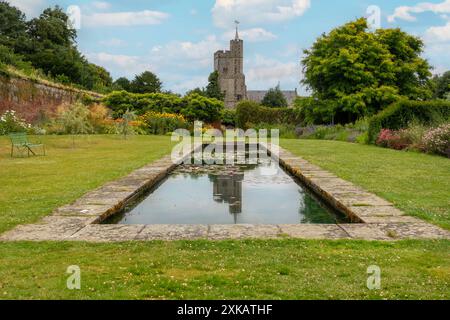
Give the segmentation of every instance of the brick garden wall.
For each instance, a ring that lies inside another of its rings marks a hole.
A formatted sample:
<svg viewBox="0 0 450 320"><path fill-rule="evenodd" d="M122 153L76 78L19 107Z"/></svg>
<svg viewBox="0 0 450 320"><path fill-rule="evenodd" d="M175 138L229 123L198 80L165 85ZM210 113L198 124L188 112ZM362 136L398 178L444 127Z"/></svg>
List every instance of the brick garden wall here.
<svg viewBox="0 0 450 320"><path fill-rule="evenodd" d="M81 91L67 87L37 82L27 79L0 74L0 114L7 110L15 110L20 117L25 119L29 122L36 123L46 115L54 113L57 107L62 104L69 104L81 99L86 92ZM99 98L102 96L90 93L89 94Z"/></svg>

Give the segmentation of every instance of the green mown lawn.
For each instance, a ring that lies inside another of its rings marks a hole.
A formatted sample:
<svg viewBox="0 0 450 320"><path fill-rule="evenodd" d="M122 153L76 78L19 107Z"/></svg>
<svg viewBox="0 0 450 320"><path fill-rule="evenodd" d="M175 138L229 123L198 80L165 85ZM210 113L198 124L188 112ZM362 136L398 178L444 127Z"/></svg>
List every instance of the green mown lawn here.
<svg viewBox="0 0 450 320"><path fill-rule="evenodd" d="M60 206L72 202L88 191L96 188L111 180L117 179L150 162L158 159L170 153L171 148L170 137L144 136L134 136L125 140L119 136L82 136L75 139L75 149L72 143L72 138L67 136L44 136L42 141L46 144L48 156L44 157L20 158L11 158L9 154L10 150L9 140L5 138L0 138L0 233L10 229L19 224L32 223L47 215Z"/></svg>
<svg viewBox="0 0 450 320"><path fill-rule="evenodd" d="M336 174L342 178L352 182L390 201L396 206L410 215L415 216L450 230L450 160L446 158L411 152L403 152L375 147L341 142L313 140L283 140L281 144L285 148L313 163Z"/></svg>
<svg viewBox="0 0 450 320"><path fill-rule="evenodd" d="M146 298L224 298L299 299L304 298L337 299L360 298L376 299L389 298L450 299L450 241L404 241L392 243L349 241L306 241L285 239L266 241L234 241L212 242L201 241L98 244L78 243L0 243L0 299L90 298L123 299ZM171 145L168 137L133 137L127 140L111 136L78 137L76 148L71 148L71 137L44 137L50 153L47 157L24 159L10 159L8 140L0 137L0 233L18 224L35 222L56 208L77 198L84 193L108 181L115 179L168 153ZM390 200L411 214L416 214L448 228L448 183L449 165L447 159L336 142L283 140L284 146L312 161ZM382 271L382 291L371 291L366 288L367 268L371 265L379 265ZM82 277L82 288L79 292L66 289L67 269L70 265L80 265Z"/></svg>
<svg viewBox="0 0 450 320"><path fill-rule="evenodd" d="M271 240L273 241L167 242L104 244L61 243L9 243L0 245L0 298L11 299L21 298L44 299L52 298L91 299L311 299L450 299L450 270L449 241L406 241L393 243L340 241ZM72 265L80 266L81 273L81 290L69 291L66 286L68 275L65 270ZM381 291L367 290L367 268L372 265L381 267Z"/></svg>

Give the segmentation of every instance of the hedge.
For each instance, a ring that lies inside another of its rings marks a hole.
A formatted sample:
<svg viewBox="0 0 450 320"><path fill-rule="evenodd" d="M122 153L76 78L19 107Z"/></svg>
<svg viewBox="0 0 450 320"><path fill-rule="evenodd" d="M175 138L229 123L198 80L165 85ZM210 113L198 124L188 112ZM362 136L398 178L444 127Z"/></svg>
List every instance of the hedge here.
<svg viewBox="0 0 450 320"><path fill-rule="evenodd" d="M236 112L236 124L239 128L246 129L259 124L270 124L274 125L279 124L284 124L297 125L302 123L304 119L299 108L271 108L262 106L256 102L244 101L237 105Z"/></svg>
<svg viewBox="0 0 450 320"><path fill-rule="evenodd" d="M369 124L369 142L374 143L382 129L386 129L397 130L405 128L413 121L423 125L433 125L450 119L450 102L442 101L418 101L400 100L379 113L370 119Z"/></svg>
<svg viewBox="0 0 450 320"><path fill-rule="evenodd" d="M137 115L142 115L150 111L161 113L181 114L190 121L199 120L209 123L219 120L224 106L223 102L216 99L207 98L196 94L192 94L182 98L178 95L163 93L137 94L124 91L116 91L105 97L103 101L106 106L112 110L114 118L119 118L128 110L136 112Z"/></svg>

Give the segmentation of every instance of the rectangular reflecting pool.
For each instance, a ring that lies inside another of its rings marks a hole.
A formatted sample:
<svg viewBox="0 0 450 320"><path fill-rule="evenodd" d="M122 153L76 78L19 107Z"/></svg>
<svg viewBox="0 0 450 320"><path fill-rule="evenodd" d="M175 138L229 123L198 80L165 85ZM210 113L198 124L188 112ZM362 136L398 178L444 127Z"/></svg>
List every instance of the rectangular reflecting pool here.
<svg viewBox="0 0 450 320"><path fill-rule="evenodd" d="M160 183L137 201L126 208L123 212L112 217L104 223L133 224L275 224L329 224L350 222L347 218L335 212L322 203L292 176L286 172L273 159L267 158L259 161L257 165L181 165Z"/></svg>

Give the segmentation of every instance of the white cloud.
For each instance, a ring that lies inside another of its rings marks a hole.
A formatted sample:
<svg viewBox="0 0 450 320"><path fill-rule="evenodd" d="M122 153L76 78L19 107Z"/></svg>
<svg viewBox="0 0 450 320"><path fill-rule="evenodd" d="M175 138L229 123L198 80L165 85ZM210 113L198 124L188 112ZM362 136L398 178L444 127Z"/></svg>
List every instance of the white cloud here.
<svg viewBox="0 0 450 320"><path fill-rule="evenodd" d="M192 90L196 88L204 88L207 84L207 76L197 76L195 77L188 77L180 79L179 79L173 83L176 83L169 89L174 92L179 93L183 93L183 94L188 91Z"/></svg>
<svg viewBox="0 0 450 320"><path fill-rule="evenodd" d="M105 10L110 8L111 6L111 4L107 2L103 1L94 1L92 4L93 7L100 10Z"/></svg>
<svg viewBox="0 0 450 320"><path fill-rule="evenodd" d="M177 41L170 42L162 46L154 46L151 50L151 59L163 65L178 65L184 68L194 68L212 66L213 62L213 56L214 52L222 48L223 44L217 40L216 36L209 36L199 42Z"/></svg>
<svg viewBox="0 0 450 320"><path fill-rule="evenodd" d="M446 25L442 26L437 26L431 27L426 31L425 36L425 41L428 42L432 43L439 42L446 42L450 41L450 23L449 21Z"/></svg>
<svg viewBox="0 0 450 320"><path fill-rule="evenodd" d="M30 18L38 16L45 8L47 4L47 0L8 0L9 3L13 6L18 8L23 12L26 14L27 18Z"/></svg>
<svg viewBox="0 0 450 320"><path fill-rule="evenodd" d="M279 81L285 89L293 89L299 86L301 71L300 63L291 61L283 62L278 60L267 58L261 55L257 55L252 59L246 60L246 68L247 87L250 89L266 89L275 86Z"/></svg>
<svg viewBox="0 0 450 320"><path fill-rule="evenodd" d="M91 15L83 16L83 25L89 27L106 27L129 26L156 25L161 23L170 16L166 13L157 11L143 10L145 11L133 12L126 12L104 13L96 13Z"/></svg>
<svg viewBox="0 0 450 320"><path fill-rule="evenodd" d="M118 47L123 46L127 43L126 42L120 39L116 38L112 38L112 39L100 41L100 45L104 46L113 47Z"/></svg>
<svg viewBox="0 0 450 320"><path fill-rule="evenodd" d="M183 93L188 90L198 87L204 87L207 83L208 76L213 68L213 56L214 52L224 47L224 44L219 41L216 36L209 36L198 42L180 41L175 41L160 45L155 46L149 50L148 55L139 56L123 55L116 55L104 52L86 54L86 57L91 61L113 71L115 77L124 76L131 78L145 70L149 70L156 73L161 79L168 89L179 93Z"/></svg>
<svg viewBox="0 0 450 320"><path fill-rule="evenodd" d="M418 19L412 14L417 14L427 12L432 12L436 14L443 14L450 13L450 0L446 0L440 3L434 3L426 2L420 3L414 6L403 6L395 8L394 14L389 16L388 19L389 22L395 22L397 19L409 21L415 21Z"/></svg>
<svg viewBox="0 0 450 320"><path fill-rule="evenodd" d="M268 41L273 40L277 38L277 36L270 32L262 28L251 28L253 29L240 30L239 33L240 38L250 42L257 42ZM227 32L223 35L223 39L226 40L234 39L235 35L235 31L229 31L231 32Z"/></svg>
<svg viewBox="0 0 450 320"><path fill-rule="evenodd" d="M254 25L263 22L281 22L289 20L302 15L310 8L311 2L310 0L216 0L215 4L212 10L213 18L215 25L222 28L229 28L236 18L246 25Z"/></svg>
<svg viewBox="0 0 450 320"><path fill-rule="evenodd" d="M89 53L85 54L89 61L104 67L108 70L114 70L118 75L122 76L133 77L137 74L143 72L144 70L148 70L156 72L157 68L141 57L137 56L123 55L117 55L111 54L104 52L98 53Z"/></svg>

